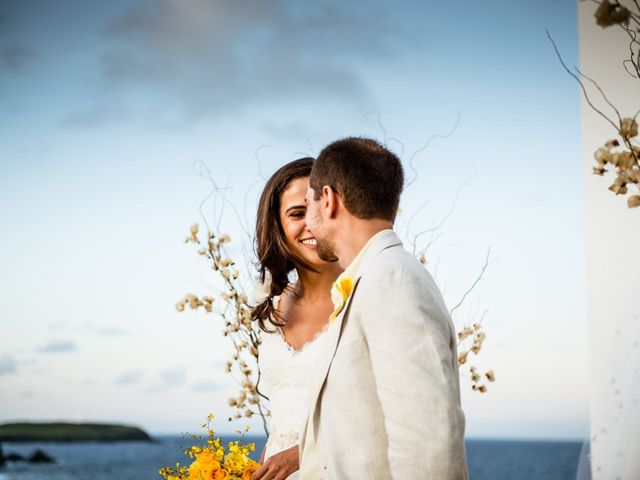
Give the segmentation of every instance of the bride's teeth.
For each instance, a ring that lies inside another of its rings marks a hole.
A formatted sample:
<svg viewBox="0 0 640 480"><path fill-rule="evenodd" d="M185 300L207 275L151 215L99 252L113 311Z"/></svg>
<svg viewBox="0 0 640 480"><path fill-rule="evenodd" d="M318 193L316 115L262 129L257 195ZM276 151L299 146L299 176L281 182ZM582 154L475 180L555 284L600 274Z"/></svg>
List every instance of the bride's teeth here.
<svg viewBox="0 0 640 480"><path fill-rule="evenodd" d="M315 246L316 246L316 240L314 239L311 239L307 240L302 240L301 242L306 245Z"/></svg>

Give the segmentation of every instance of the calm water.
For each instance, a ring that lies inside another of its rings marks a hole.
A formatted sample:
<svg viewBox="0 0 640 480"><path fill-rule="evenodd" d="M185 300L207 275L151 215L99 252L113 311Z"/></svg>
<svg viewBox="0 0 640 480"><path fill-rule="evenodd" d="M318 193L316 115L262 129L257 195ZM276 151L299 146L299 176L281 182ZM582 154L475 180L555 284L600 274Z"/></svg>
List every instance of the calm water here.
<svg viewBox="0 0 640 480"><path fill-rule="evenodd" d="M158 443L147 443L125 442L109 444L94 443L62 444L51 443L47 444L3 444L5 455L13 452L28 456L38 447L58 461L52 465L34 465L15 463L0 470L0 480L163 480L156 472L162 466L171 465L178 461L188 463L181 451L181 447L191 446L190 438L175 437L157 437ZM467 444L470 480L575 480L582 443L577 442L519 441L470 440ZM246 440L256 441L258 453L264 444L264 438L258 437L250 438Z"/></svg>

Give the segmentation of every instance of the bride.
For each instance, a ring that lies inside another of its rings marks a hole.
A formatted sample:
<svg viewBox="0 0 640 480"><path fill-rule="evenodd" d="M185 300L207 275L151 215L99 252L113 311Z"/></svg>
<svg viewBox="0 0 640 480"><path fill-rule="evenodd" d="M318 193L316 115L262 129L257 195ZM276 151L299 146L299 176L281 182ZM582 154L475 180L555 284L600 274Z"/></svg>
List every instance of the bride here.
<svg viewBox="0 0 640 480"><path fill-rule="evenodd" d="M332 285L341 271L337 263L327 263L318 257L315 240L305 224L305 195L313 162L313 158L302 158L284 165L269 179L260 198L256 224L256 244L261 281L268 284L268 296L252 312L264 332L259 353L259 363L261 374L261 390L270 400L270 434L261 458L262 467L253 475L253 480L272 480L297 479L299 466L299 440L308 412L309 383L322 346L323 337L333 306L330 293ZM297 281L290 283L289 274L295 270Z"/></svg>

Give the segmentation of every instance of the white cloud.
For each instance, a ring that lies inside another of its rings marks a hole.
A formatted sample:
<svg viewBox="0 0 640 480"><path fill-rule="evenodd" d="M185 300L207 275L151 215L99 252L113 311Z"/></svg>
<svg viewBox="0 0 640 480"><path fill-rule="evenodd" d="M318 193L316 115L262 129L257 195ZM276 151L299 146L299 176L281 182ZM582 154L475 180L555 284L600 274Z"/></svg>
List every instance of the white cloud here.
<svg viewBox="0 0 640 480"><path fill-rule="evenodd" d="M21 45L13 44L0 49L0 70L3 70L11 72L21 72L30 64L35 56L34 52L30 49Z"/></svg>
<svg viewBox="0 0 640 480"><path fill-rule="evenodd" d="M69 340L53 340L38 349L39 351L45 353L53 353L68 352L76 350L76 346L74 342Z"/></svg>
<svg viewBox="0 0 640 480"><path fill-rule="evenodd" d="M218 390L222 387L213 381L201 381L191 386L191 390L202 393L213 392Z"/></svg>
<svg viewBox="0 0 640 480"><path fill-rule="evenodd" d="M144 388L143 393L150 394L156 394L165 393L171 390L167 387L168 386L157 384Z"/></svg>
<svg viewBox="0 0 640 480"><path fill-rule="evenodd" d="M102 86L95 104L69 118L70 123L95 123L126 113L143 115L147 117L168 116L183 120L190 120L232 112L260 103L281 104L285 102L336 101L346 105L359 106L368 101L368 87L357 66L360 61L388 61L409 41L402 31L394 30L388 23L388 16L372 5L362 8L336 2L302 4L288 0L235 2L224 0L206 0L160 1L140 0L107 28L107 38L111 44L102 59Z"/></svg>
<svg viewBox="0 0 640 480"><path fill-rule="evenodd" d="M179 386L184 384L186 379L186 372L185 368L178 367L176 368L159 372L159 376L164 383L169 386Z"/></svg>
<svg viewBox="0 0 640 480"><path fill-rule="evenodd" d="M123 336L129 333L125 330L119 327L104 325L106 326L89 326L90 331L91 331L97 335L102 336Z"/></svg>
<svg viewBox="0 0 640 480"><path fill-rule="evenodd" d="M114 382L115 385L129 385L138 383L143 378L144 372L140 370L135 370L133 371L125 372L115 379Z"/></svg>
<svg viewBox="0 0 640 480"><path fill-rule="evenodd" d="M17 372L17 368L16 363L12 358L6 355L0 355L0 375L13 374Z"/></svg>

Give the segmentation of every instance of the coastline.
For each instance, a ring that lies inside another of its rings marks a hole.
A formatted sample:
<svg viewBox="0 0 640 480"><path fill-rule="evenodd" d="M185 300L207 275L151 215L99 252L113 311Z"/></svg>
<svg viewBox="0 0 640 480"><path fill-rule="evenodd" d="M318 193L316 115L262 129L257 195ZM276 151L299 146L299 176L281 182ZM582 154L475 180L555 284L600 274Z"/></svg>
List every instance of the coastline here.
<svg viewBox="0 0 640 480"><path fill-rule="evenodd" d="M0 424L0 443L44 443L99 442L110 442L129 441L154 442L153 438L146 432L139 427L119 424L97 423L44 422L17 422Z"/></svg>

